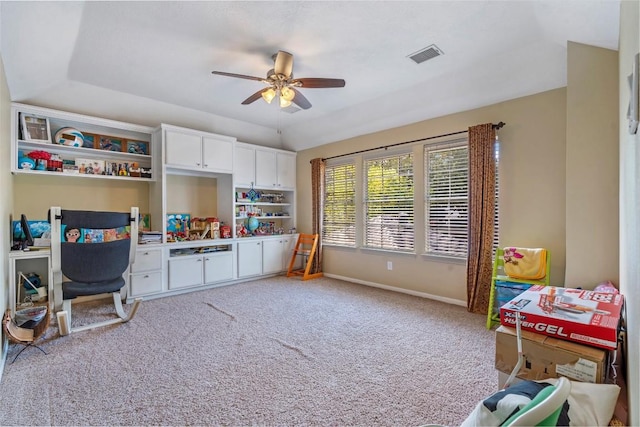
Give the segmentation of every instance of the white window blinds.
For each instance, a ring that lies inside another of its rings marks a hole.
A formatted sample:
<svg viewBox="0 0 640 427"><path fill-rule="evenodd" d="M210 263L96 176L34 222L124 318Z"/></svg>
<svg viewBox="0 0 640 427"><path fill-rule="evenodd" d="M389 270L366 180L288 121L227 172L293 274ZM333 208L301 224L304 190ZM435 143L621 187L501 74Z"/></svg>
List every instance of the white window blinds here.
<svg viewBox="0 0 640 427"><path fill-rule="evenodd" d="M355 217L356 213L355 204L355 165L352 163L329 166L325 167L325 190L322 234L323 244L355 247Z"/></svg>
<svg viewBox="0 0 640 427"><path fill-rule="evenodd" d="M432 145L426 145L424 150L425 180L425 250L427 254L453 257L466 258L468 247L468 144L466 139L462 139L440 144ZM499 155L499 141L496 139L495 150L496 172L494 228L494 254L499 242L499 175L498 171Z"/></svg>
<svg viewBox="0 0 640 427"><path fill-rule="evenodd" d="M425 230L426 254L459 257L466 257L467 253L468 231L468 150L466 139L435 145L426 145L424 151L425 177Z"/></svg>
<svg viewBox="0 0 640 427"><path fill-rule="evenodd" d="M364 218L364 247L406 252L414 250L414 204L413 156L409 153L366 160L364 164L365 177Z"/></svg>

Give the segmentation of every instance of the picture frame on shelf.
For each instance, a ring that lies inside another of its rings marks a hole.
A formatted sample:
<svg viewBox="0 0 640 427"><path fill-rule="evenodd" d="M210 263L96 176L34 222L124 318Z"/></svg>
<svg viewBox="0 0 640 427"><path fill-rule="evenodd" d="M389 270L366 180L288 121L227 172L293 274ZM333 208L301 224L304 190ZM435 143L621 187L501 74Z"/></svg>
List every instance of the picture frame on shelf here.
<svg viewBox="0 0 640 427"><path fill-rule="evenodd" d="M103 175L105 168L105 163L103 160L89 159L75 158L75 164L78 168L78 174L97 175Z"/></svg>
<svg viewBox="0 0 640 427"><path fill-rule="evenodd" d="M167 214L167 232L178 233L186 233L189 229L190 225L191 215L187 213L176 213L174 214Z"/></svg>
<svg viewBox="0 0 640 427"><path fill-rule="evenodd" d="M123 139L104 135L100 135L99 140L98 146L96 148L107 151L122 152Z"/></svg>
<svg viewBox="0 0 640 427"><path fill-rule="evenodd" d="M123 144L123 148L126 153L132 154L149 155L149 143L145 141L133 140L125 140L125 144Z"/></svg>
<svg viewBox="0 0 640 427"><path fill-rule="evenodd" d="M99 142L100 136L96 134L82 132L83 136L83 143L82 147L85 148L89 148L93 149L98 147L99 146Z"/></svg>
<svg viewBox="0 0 640 427"><path fill-rule="evenodd" d="M48 118L26 113L20 113L20 128L22 140L30 142L34 142L51 143L51 136L50 123Z"/></svg>
<svg viewBox="0 0 640 427"><path fill-rule="evenodd" d="M63 163L62 167L63 169L63 173L75 174L79 174L79 169L75 162L75 159L63 159Z"/></svg>
<svg viewBox="0 0 640 427"><path fill-rule="evenodd" d="M139 230L142 231L151 231L151 225L150 214L148 213L139 213Z"/></svg>

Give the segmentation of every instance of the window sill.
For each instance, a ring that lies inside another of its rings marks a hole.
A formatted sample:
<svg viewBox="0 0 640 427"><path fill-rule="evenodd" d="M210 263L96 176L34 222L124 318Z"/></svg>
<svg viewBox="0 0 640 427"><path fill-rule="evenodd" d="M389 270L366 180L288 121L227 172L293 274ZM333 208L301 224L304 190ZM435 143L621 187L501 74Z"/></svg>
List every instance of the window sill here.
<svg viewBox="0 0 640 427"><path fill-rule="evenodd" d="M422 254L422 258L429 261L445 263L449 264L466 265L467 261L466 258L463 258L447 256L428 254Z"/></svg>

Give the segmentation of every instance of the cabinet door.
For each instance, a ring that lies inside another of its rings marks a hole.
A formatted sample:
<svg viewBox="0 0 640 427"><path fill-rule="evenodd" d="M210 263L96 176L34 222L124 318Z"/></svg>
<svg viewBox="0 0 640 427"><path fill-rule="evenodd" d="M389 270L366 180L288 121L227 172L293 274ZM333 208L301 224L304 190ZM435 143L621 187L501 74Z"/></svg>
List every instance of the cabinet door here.
<svg viewBox="0 0 640 427"><path fill-rule="evenodd" d="M292 154L282 153L278 152L276 155L277 175L277 184L279 188L294 189L296 186L296 156Z"/></svg>
<svg viewBox="0 0 640 427"><path fill-rule="evenodd" d="M237 186L243 186L250 187L255 184L255 149L248 147L236 145L234 149L234 155L233 172L235 184Z"/></svg>
<svg viewBox="0 0 640 427"><path fill-rule="evenodd" d="M255 276L262 274L262 241L250 241L246 242L238 242L238 278L242 278L246 277Z"/></svg>
<svg viewBox="0 0 640 427"><path fill-rule="evenodd" d="M214 171L224 173L233 173L233 144L231 141L227 141L216 139L209 137L203 137L202 142L202 148L203 168Z"/></svg>
<svg viewBox="0 0 640 427"><path fill-rule="evenodd" d="M204 283L211 283L233 279L233 263L232 252L222 253L206 255L204 257Z"/></svg>
<svg viewBox="0 0 640 427"><path fill-rule="evenodd" d="M265 239L263 242L263 250L262 254L263 266L263 274L272 274L281 272L283 264L283 239Z"/></svg>
<svg viewBox="0 0 640 427"><path fill-rule="evenodd" d="M176 289L199 285L203 283L203 257L193 257L173 258L169 260L169 289Z"/></svg>
<svg viewBox="0 0 640 427"><path fill-rule="evenodd" d="M131 275L131 297L154 294L162 292L162 271L157 271L155 272L148 272Z"/></svg>
<svg viewBox="0 0 640 427"><path fill-rule="evenodd" d="M136 258L134 264L132 264L131 269L132 273L137 273L142 272L162 269L162 255L161 248L148 249L139 247L136 253Z"/></svg>
<svg viewBox="0 0 640 427"><path fill-rule="evenodd" d="M288 235L283 237L283 262L284 260L283 271L288 270L289 266L297 240L297 235ZM294 270L299 270L302 266L302 256L296 256L293 267Z"/></svg>
<svg viewBox="0 0 640 427"><path fill-rule="evenodd" d="M168 165L184 166L194 168L201 168L201 137L197 135L178 132L170 130L165 130L165 141L166 163Z"/></svg>
<svg viewBox="0 0 640 427"><path fill-rule="evenodd" d="M273 187L277 187L277 178L276 155L276 151L269 151L258 149L256 149L255 163L256 177L256 186L269 188Z"/></svg>

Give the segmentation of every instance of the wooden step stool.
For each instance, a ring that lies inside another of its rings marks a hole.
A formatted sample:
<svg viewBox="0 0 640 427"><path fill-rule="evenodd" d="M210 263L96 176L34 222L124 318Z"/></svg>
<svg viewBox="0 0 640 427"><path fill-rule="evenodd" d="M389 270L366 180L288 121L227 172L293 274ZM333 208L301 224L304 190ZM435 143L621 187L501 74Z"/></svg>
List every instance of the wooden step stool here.
<svg viewBox="0 0 640 427"><path fill-rule="evenodd" d="M318 234L299 234L299 236L290 261L287 273L287 277L296 276L302 276L302 280L307 280L322 277L324 273L320 272L310 274L310 270L312 266L318 243ZM303 262L304 269L293 270L297 256L306 257L306 262Z"/></svg>

